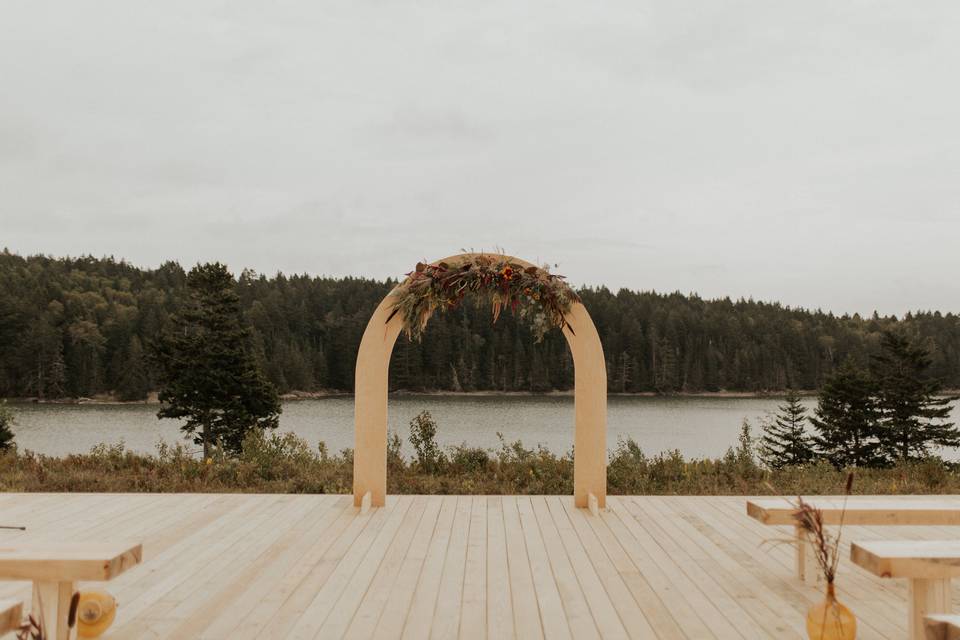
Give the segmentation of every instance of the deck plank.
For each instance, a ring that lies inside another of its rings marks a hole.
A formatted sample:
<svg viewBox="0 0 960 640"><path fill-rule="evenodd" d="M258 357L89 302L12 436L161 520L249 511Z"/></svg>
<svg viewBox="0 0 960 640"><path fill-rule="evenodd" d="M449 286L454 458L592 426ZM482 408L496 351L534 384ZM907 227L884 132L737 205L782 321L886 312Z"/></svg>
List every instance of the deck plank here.
<svg viewBox="0 0 960 640"><path fill-rule="evenodd" d="M379 619L389 598L407 555L413 544L413 540L419 530L427 505L427 499L422 496L417 496L392 541L370 585L364 593L360 594L361 599L352 618L340 635L344 637L367 638L372 637Z"/></svg>
<svg viewBox="0 0 960 640"><path fill-rule="evenodd" d="M568 622L572 636L578 638L600 638L599 632L586 598L577 579L568 555L563 545L556 525L549 513L544 496L532 496L530 500L534 514L552 570L554 578Z"/></svg>
<svg viewBox="0 0 960 640"><path fill-rule="evenodd" d="M496 496L486 497L487 514L487 632L489 638L499 640L514 638L512 596L510 585L506 535L501 497Z"/></svg>
<svg viewBox="0 0 960 640"><path fill-rule="evenodd" d="M349 496L274 495L24 494L10 493L0 496L3 523L24 524L28 532L0 530L0 545L135 541L143 543L144 562L104 585L120 602L117 621L105 638L353 638L658 638L663 640L803 637L806 609L822 597L822 589L807 586L793 576L793 548L770 540L789 537L789 527L765 526L745 515L746 497L611 496L598 516L574 507L569 496L389 496L386 508L360 513ZM960 526L846 526L843 539L837 592L858 617L860 639L889 640L904 637L907 605L904 581L884 580L858 568L847 560L851 541L958 539ZM28 582L0 581L0 598L31 599ZM902 497L920 503L930 498Z"/></svg>
<svg viewBox="0 0 960 640"><path fill-rule="evenodd" d="M608 553L587 522L587 512L574 507L572 499L565 497L551 497L555 520L559 521L564 518L570 526L570 533L563 537L572 556L577 548L592 567L624 626L631 638L647 638L656 637L665 640L679 640L685 637L639 573L634 570L628 558L624 554L621 559L626 568L621 574L611 557L616 557L616 550L611 550L612 555ZM567 532L566 526L557 524L561 533Z"/></svg>
<svg viewBox="0 0 960 640"><path fill-rule="evenodd" d="M355 636L350 628L346 636L362 640L372 637L378 640L389 640L400 638L421 573L433 538L440 520L442 506L453 508L451 504L435 497L426 499L426 507L413 540L408 549L395 584L389 593L372 634L367 634L362 627L363 618L354 621L359 627Z"/></svg>
<svg viewBox="0 0 960 640"><path fill-rule="evenodd" d="M443 501L439 517L419 578L402 631L402 640L418 640L430 637L432 619L435 610L446 557L451 538L453 524L457 511L457 496L445 496L437 499Z"/></svg>
<svg viewBox="0 0 960 640"><path fill-rule="evenodd" d="M504 496L502 501L509 569L509 574L515 632L518 638L543 638L544 632L535 590L527 546L524 538L516 496Z"/></svg>
<svg viewBox="0 0 960 640"><path fill-rule="evenodd" d="M457 496L457 506L445 559L437 598L430 629L430 639L448 640L457 637L460 624L469 531L471 522L472 496Z"/></svg>
<svg viewBox="0 0 960 640"><path fill-rule="evenodd" d="M487 637L486 602L487 591L486 587L488 526L486 501L483 496L472 496L472 504L464 576L461 616L458 635L463 640L471 640Z"/></svg>
<svg viewBox="0 0 960 640"><path fill-rule="evenodd" d="M545 637L563 639L572 637L570 626L565 613L559 587L552 573L548 555L534 514L529 496L519 496L516 501L527 550L534 587Z"/></svg>

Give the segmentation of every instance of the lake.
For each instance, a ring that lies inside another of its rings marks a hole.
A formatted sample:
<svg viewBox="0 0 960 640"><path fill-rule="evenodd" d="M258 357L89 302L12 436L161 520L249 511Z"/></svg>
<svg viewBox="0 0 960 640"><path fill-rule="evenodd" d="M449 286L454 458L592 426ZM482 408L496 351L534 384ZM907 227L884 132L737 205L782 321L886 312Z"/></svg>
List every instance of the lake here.
<svg viewBox="0 0 960 640"><path fill-rule="evenodd" d="M497 431L509 441L520 440L529 447L540 444L559 454L569 450L573 442L574 405L572 396L457 396L405 395L390 398L388 427L402 436L406 455L413 452L407 440L409 421L423 409L431 411L438 424L438 440L443 446L463 443L490 448L498 447ZM648 454L677 448L687 457L718 457L736 442L742 420L748 418L757 434L762 420L782 401L776 398L610 396L608 403L608 444L612 450L619 437L632 437ZM113 405L11 404L17 415L15 429L18 447L52 455L83 453L98 443L116 443L122 440L130 450L153 453L159 440L174 443L180 439L177 421L156 419L156 405L131 404ZM353 397L335 397L284 402L279 431L293 431L313 445L324 440L331 452L353 446ZM959 457L955 451L946 451L943 456L954 460ZM815 398L804 398L805 405L815 407Z"/></svg>

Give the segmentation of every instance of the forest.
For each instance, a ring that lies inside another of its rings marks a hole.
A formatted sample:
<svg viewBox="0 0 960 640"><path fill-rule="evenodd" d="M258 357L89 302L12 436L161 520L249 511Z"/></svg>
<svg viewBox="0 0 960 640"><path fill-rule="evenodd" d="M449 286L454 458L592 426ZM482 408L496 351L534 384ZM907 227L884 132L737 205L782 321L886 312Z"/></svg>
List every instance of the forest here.
<svg viewBox="0 0 960 640"><path fill-rule="evenodd" d="M878 351L883 330L899 327L926 348L933 360L929 372L948 388L960 388L960 315L922 310L902 317L845 315L786 307L775 302L724 299L706 300L694 295L596 287L577 289L600 333L607 361L609 391L626 393L763 392L815 389L843 363L864 366ZM21 256L6 250L0 253L0 397L58 399L110 394L124 400L141 400L156 388L156 372L149 356L154 341L186 299L186 270L171 261L147 270L113 258ZM371 312L398 281L277 274L270 276L246 270L236 275L236 289L254 336L256 356L270 381L282 392L352 391L356 350ZM506 313L493 325L489 308L468 303L433 318L422 341L398 340L391 363L391 387L399 391L546 391L571 389L573 382L572 362L562 334L555 329L537 344L529 328Z"/></svg>

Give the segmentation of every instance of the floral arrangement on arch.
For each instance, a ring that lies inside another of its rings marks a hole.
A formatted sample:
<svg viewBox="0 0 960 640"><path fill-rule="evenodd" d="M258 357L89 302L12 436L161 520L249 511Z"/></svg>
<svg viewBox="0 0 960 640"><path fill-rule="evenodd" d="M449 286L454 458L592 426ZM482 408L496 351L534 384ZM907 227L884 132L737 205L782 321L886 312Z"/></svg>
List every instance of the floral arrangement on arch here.
<svg viewBox="0 0 960 640"><path fill-rule="evenodd" d="M436 310L445 311L457 308L468 293L479 294L480 300L489 300L494 323L504 309L508 308L530 323L536 340L540 341L549 329L566 327L573 331L565 317L579 297L564 280L563 276L551 274L547 267L523 266L514 262L507 256L496 254L476 254L454 264L439 262L435 264L418 263L415 270L407 275L407 279L394 293L393 310L387 321L399 314L402 319L404 332L412 339L421 337L431 316Z"/></svg>

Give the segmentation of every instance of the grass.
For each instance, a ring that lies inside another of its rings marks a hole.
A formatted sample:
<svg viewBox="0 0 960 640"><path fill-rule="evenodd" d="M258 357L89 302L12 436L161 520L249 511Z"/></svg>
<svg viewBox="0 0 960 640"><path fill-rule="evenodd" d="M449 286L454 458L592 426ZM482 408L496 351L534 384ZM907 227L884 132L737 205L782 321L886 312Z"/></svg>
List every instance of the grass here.
<svg viewBox="0 0 960 640"><path fill-rule="evenodd" d="M86 454L58 458L13 450L0 454L0 490L27 492L234 492L275 493L350 493L352 481L352 449L330 455L323 444L314 448L294 434L249 434L241 454L234 458L218 457L207 462L196 458L184 446L159 445L156 454L146 455L126 450L123 444L97 446ZM647 456L633 440L625 440L611 452L608 465L608 491L612 494L704 495L835 494L844 483L847 473L824 463L773 471L759 466L748 443L743 442L718 459L687 459L677 451ZM571 454L559 456L542 448L530 449L518 442L503 442L495 451L462 445L445 450L420 444L411 459L403 455L401 440L394 434L388 442L388 493L401 494L572 494L573 463ZM952 464L935 458L885 469L857 469L856 492L863 494L923 494L960 493L960 471Z"/></svg>

